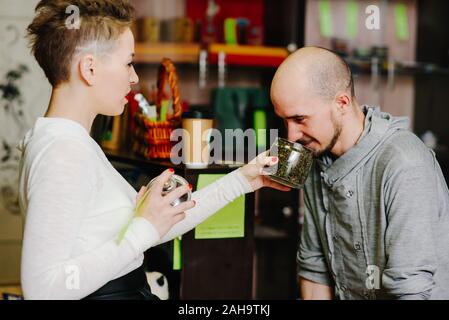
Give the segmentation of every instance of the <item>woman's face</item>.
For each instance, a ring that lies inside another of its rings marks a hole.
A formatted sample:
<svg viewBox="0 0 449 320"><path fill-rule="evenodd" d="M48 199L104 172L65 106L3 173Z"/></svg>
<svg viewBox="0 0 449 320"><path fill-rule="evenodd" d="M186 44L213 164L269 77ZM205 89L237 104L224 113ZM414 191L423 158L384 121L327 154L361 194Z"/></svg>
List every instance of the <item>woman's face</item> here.
<svg viewBox="0 0 449 320"><path fill-rule="evenodd" d="M94 93L95 106L97 113L110 116L118 115L122 113L127 102L125 97L131 89L131 85L138 83L139 79L134 69L133 63L134 51L134 38L132 33L128 27L120 36L117 41L116 46L100 60Z"/></svg>

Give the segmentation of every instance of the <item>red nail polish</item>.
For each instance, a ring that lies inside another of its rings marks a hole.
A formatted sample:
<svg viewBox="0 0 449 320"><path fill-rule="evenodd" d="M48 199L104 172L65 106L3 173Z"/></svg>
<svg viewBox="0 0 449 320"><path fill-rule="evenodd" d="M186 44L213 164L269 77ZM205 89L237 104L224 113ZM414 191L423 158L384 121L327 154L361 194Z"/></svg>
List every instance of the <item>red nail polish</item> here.
<svg viewBox="0 0 449 320"><path fill-rule="evenodd" d="M175 170L171 168L167 169L169 170L169 172L173 173L174 171Z"/></svg>

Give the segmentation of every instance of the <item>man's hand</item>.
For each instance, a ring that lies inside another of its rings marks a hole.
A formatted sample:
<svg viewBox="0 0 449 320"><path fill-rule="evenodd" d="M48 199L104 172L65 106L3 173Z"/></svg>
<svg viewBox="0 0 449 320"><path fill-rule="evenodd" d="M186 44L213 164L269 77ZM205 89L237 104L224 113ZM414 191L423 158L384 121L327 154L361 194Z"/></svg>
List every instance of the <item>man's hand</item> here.
<svg viewBox="0 0 449 320"><path fill-rule="evenodd" d="M332 300L334 295L331 287L311 281L301 277L299 279L299 284L301 296L301 299L306 300Z"/></svg>

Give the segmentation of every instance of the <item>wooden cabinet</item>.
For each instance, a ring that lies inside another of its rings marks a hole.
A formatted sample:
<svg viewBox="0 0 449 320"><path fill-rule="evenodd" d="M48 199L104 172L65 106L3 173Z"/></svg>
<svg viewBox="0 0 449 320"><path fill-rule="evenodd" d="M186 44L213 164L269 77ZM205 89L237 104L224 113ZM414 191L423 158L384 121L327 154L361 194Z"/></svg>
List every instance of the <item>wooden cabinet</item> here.
<svg viewBox="0 0 449 320"><path fill-rule="evenodd" d="M182 237L183 255L183 263L181 275L181 285L180 298L185 299L254 299L253 293L254 279L254 227L254 194L247 194L245 200L244 237L240 238L214 239L195 239L193 230ZM184 177L195 186L199 175L203 171L193 171L187 170ZM220 172L229 172L232 170L226 169Z"/></svg>

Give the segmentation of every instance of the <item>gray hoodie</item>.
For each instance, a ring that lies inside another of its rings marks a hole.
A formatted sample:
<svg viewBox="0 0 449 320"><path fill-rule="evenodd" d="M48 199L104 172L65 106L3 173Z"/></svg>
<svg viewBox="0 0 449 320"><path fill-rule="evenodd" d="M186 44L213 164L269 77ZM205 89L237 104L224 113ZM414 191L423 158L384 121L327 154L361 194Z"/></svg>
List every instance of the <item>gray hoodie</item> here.
<svg viewBox="0 0 449 320"><path fill-rule="evenodd" d="M404 118L396 118L375 108L364 106L365 120L364 131L360 142L334 161L328 154L316 159L305 185L305 219L298 254L299 276L334 288L336 299L449 299L449 192L442 173L433 151L425 146L408 128L408 121Z"/></svg>

